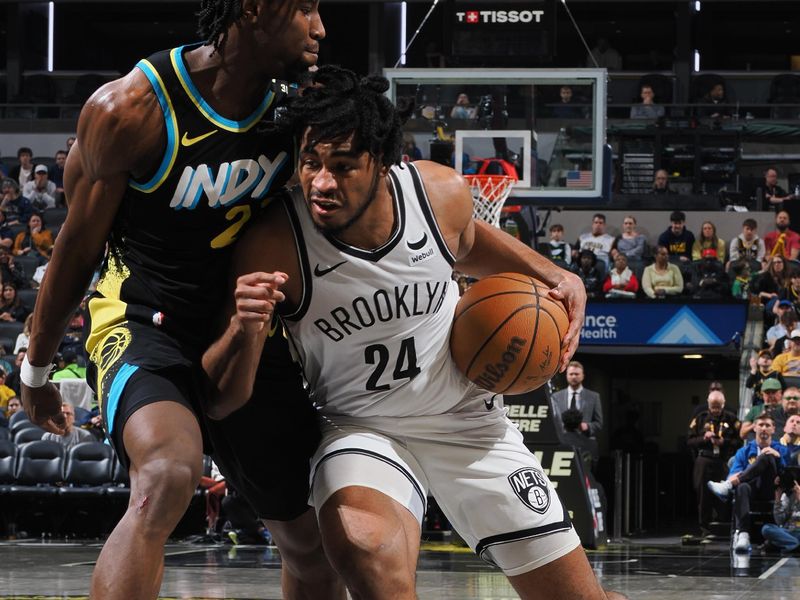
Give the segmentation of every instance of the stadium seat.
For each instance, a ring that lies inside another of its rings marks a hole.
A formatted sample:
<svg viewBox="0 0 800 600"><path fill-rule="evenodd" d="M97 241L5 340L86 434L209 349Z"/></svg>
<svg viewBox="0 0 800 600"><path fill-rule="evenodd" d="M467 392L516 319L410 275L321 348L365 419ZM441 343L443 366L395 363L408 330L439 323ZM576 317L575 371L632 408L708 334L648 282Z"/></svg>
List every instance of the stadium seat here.
<svg viewBox="0 0 800 600"><path fill-rule="evenodd" d="M106 495L113 499L118 498L126 505L130 494L130 479L127 471L115 455L114 460L112 476L112 485L107 487L105 490Z"/></svg>
<svg viewBox="0 0 800 600"><path fill-rule="evenodd" d="M0 337L10 338L16 340L16 338L23 330L25 324L18 322L12 322L0 321Z"/></svg>
<svg viewBox="0 0 800 600"><path fill-rule="evenodd" d="M67 213L67 208L52 208L46 210L44 214L45 223L48 228L60 227L64 223Z"/></svg>
<svg viewBox="0 0 800 600"><path fill-rule="evenodd" d="M66 487L59 488L59 494L63 496L84 498L102 495L105 486L111 483L112 479L114 457L112 448L100 442L83 442L71 448L67 455L65 471L65 479Z"/></svg>
<svg viewBox="0 0 800 600"><path fill-rule="evenodd" d="M0 441L11 440L11 434L9 429L5 426L0 426Z"/></svg>
<svg viewBox="0 0 800 600"><path fill-rule="evenodd" d="M57 488L53 484L63 481L64 448L61 444L51 441L35 441L19 447L18 451L15 480L16 484L12 486L11 493L40 496L57 494Z"/></svg>
<svg viewBox="0 0 800 600"><path fill-rule="evenodd" d="M34 274L36 269L40 265L40 260L37 256L22 255L15 257L14 261L23 269L26 280L30 280Z"/></svg>
<svg viewBox="0 0 800 600"><path fill-rule="evenodd" d="M9 440L0 440L0 496L8 493L10 486L15 480L15 474L17 451L16 446Z"/></svg>
<svg viewBox="0 0 800 600"><path fill-rule="evenodd" d="M9 422L9 428L11 428L13 434L13 429L14 425L20 422L26 421L30 421L28 415L23 411L19 411L10 417Z"/></svg>
<svg viewBox="0 0 800 600"><path fill-rule="evenodd" d="M25 418L15 418L20 413L15 413L10 420L9 424L9 428L13 438L21 430L35 427L39 427L27 418L26 414Z"/></svg>
<svg viewBox="0 0 800 600"><path fill-rule="evenodd" d="M38 290L34 289L22 289L18 291L17 295L25 308L30 312L33 312L38 294ZM27 269L26 271L26 277L28 274Z"/></svg>
<svg viewBox="0 0 800 600"><path fill-rule="evenodd" d="M40 441L45 433L45 430L34 425L34 426L19 430L14 436L14 443L19 446L20 446L29 442Z"/></svg>
<svg viewBox="0 0 800 600"><path fill-rule="evenodd" d="M6 355L12 354L14 347L16 338L13 339L9 337L0 337L0 345L2 345Z"/></svg>

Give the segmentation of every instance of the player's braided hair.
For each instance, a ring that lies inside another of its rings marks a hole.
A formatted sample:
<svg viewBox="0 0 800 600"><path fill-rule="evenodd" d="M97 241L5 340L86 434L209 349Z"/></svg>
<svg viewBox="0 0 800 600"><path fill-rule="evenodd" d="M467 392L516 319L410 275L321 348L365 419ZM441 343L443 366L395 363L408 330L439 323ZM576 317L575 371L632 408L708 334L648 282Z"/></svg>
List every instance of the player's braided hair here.
<svg viewBox="0 0 800 600"><path fill-rule="evenodd" d="M312 75L310 86L305 89L302 95L292 100L281 120L282 126L288 129L299 139L307 128L311 126L313 133L312 145L324 141L340 140L354 133L354 150L367 152L380 160L383 167L399 163L401 157L403 137L402 127L413 109L413 104L404 103L396 108L384 94L389 88L389 81L379 76L358 77L354 72L335 66L323 66Z"/></svg>
<svg viewBox="0 0 800 600"><path fill-rule="evenodd" d="M198 33L207 45L212 44L216 52L222 52L227 38L227 29L241 17L241 0L201 0L198 15Z"/></svg>

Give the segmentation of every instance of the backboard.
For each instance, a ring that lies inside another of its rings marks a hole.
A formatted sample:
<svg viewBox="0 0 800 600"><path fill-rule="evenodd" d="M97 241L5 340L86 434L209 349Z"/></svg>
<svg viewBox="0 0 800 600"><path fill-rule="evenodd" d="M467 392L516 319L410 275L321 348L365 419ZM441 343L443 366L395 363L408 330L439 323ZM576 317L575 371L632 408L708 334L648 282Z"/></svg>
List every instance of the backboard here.
<svg viewBox="0 0 800 600"><path fill-rule="evenodd" d="M417 107L405 127L406 153L411 160L416 156L450 165L463 174L485 172L487 167L501 170L511 164L519 177L510 195L511 202L556 205L604 203L610 200L611 166L605 138L606 74L604 69L488 69L385 69L384 74L390 82L389 96L394 101L403 98L413 98Z"/></svg>

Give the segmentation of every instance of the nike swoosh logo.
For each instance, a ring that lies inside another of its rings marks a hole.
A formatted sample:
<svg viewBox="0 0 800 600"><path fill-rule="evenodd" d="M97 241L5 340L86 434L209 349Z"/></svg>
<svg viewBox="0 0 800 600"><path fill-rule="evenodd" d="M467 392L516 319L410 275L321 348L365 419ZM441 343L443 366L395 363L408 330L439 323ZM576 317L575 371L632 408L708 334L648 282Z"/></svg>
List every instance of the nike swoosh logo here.
<svg viewBox="0 0 800 600"><path fill-rule="evenodd" d="M192 138L188 138L188 132L185 132L181 140L181 144L186 147L191 146L211 136L218 132L218 128L199 136Z"/></svg>
<svg viewBox="0 0 800 600"><path fill-rule="evenodd" d="M278 322L276 320L274 325L268 333L268 338L272 338L275 334L279 326Z"/></svg>
<svg viewBox="0 0 800 600"><path fill-rule="evenodd" d="M409 249L414 250L419 250L424 247L427 242L428 236L427 238L427 233L423 233L423 237L419 241L415 242L407 242Z"/></svg>
<svg viewBox="0 0 800 600"><path fill-rule="evenodd" d="M325 275L331 272L347 262L348 261L343 261L339 263L324 269L320 268L319 264L316 265L314 271L315 276L320 277Z"/></svg>

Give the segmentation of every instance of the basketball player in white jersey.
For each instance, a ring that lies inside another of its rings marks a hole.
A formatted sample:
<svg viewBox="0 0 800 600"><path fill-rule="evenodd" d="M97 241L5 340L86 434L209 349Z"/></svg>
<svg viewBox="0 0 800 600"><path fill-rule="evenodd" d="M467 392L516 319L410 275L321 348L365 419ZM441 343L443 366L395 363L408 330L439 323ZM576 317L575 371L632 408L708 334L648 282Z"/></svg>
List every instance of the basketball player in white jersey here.
<svg viewBox="0 0 800 600"><path fill-rule="evenodd" d="M300 143L299 182L284 202L275 201L236 248L235 266L238 278L229 326L204 357L204 366L220 389L213 416L222 416L249 398L262 343L272 330L269 324L274 309L281 315L323 419L323 440L312 462L311 504L316 508L326 553L356 599L413 599L420 530L429 491L454 527L479 555L500 567L523 599L602 599L608 597L595 578L564 507L539 464L505 414L500 401L471 384L453 365L447 343L458 295L452 268L478 276L504 271L528 272L553 286L552 296L566 301L571 315L571 336L579 331L586 296L580 281L505 234L473 221L471 193L453 169L429 162L399 164L403 117L383 94L389 84L382 78L359 79L351 72L325 66L315 75L315 85L290 107L287 118ZM573 354L576 339L569 338L563 359Z"/></svg>

